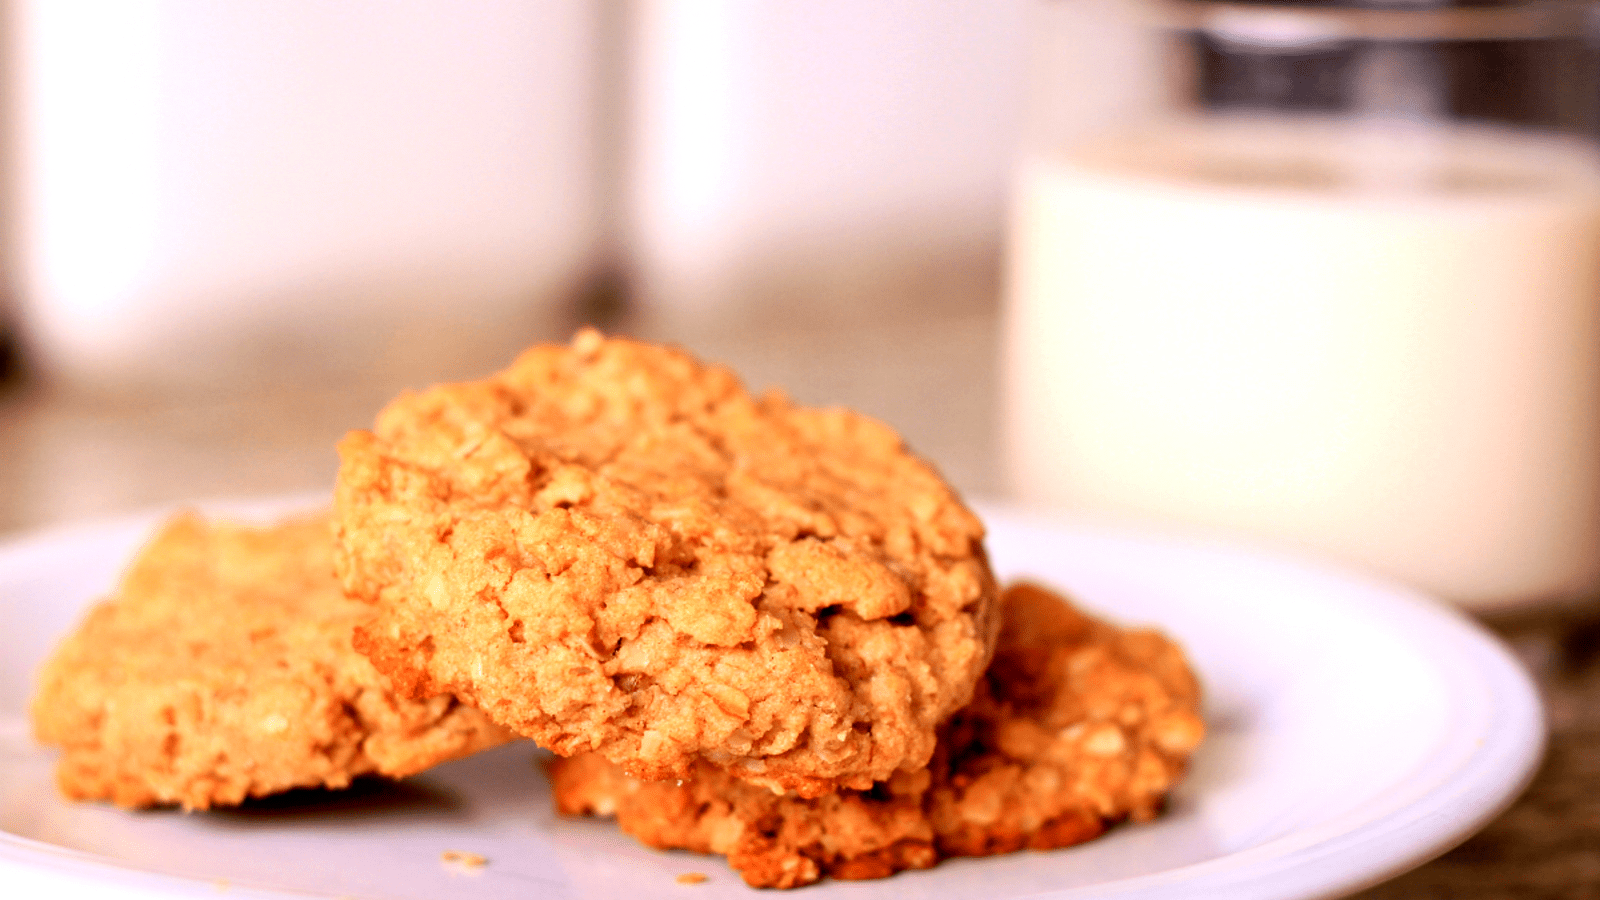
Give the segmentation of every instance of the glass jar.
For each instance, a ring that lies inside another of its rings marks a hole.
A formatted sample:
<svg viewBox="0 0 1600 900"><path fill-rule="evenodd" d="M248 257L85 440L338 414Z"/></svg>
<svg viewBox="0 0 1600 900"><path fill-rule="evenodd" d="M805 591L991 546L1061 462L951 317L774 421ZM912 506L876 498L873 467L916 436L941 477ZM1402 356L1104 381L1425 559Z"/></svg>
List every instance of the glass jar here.
<svg viewBox="0 0 1600 900"><path fill-rule="evenodd" d="M1597 88L1586 4L1482 5L1221 3L1187 0L1092 7L1137 41L1046 41L1035 133L1017 173L1009 243L1004 338L1004 440L1010 486L1021 500L1104 520L1212 534L1316 553L1397 578L1458 603L1485 608L1584 595L1600 580L1600 160L1594 144ZM1119 104L1091 109L1059 86L1092 85L1107 60L1121 66ZM1064 28L1086 27L1053 10Z"/></svg>

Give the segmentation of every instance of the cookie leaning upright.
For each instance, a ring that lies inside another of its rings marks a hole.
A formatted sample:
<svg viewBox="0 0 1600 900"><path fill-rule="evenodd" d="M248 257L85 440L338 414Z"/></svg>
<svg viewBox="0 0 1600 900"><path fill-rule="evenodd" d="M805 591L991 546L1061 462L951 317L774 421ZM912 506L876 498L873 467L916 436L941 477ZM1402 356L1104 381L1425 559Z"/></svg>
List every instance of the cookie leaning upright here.
<svg viewBox="0 0 1600 900"><path fill-rule="evenodd" d="M30 714L39 739L64 749L55 772L63 793L74 799L106 799L130 808L172 803L199 810L300 787L343 787L359 775L373 772L396 777L515 738L481 714L445 696L411 701L394 695L381 675L351 647L352 629L370 608L344 596L333 573L331 528L325 515L262 528L205 522L187 514L169 521L138 555L113 597L95 606L42 667Z"/></svg>
<svg viewBox="0 0 1600 900"><path fill-rule="evenodd" d="M420 693L453 693L562 756L594 750L642 778L682 777L700 759L749 781L809 795L869 784L928 762L937 724L966 703L992 652L998 626L996 590L982 547L982 526L932 468L908 452L894 431L847 410L799 408L777 394L753 398L727 369L704 366L682 352L582 331L570 346L537 346L493 378L402 396L381 413L374 432L354 432L343 440L336 494L340 571L349 594L375 602L376 619L358 633L358 645L383 671Z"/></svg>

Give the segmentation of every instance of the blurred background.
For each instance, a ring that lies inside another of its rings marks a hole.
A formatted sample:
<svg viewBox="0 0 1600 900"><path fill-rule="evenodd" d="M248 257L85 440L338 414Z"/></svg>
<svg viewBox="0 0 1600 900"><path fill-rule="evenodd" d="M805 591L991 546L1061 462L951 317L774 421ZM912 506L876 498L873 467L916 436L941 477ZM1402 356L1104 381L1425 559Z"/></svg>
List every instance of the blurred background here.
<svg viewBox="0 0 1600 900"><path fill-rule="evenodd" d="M1104 523L1206 534L1331 557L1480 609L1586 596L1600 577L1600 173L1594 145L1600 102L1591 7L1571 2L1024 0L932 4L910 0L508 0L242 4L178 0L9 0L4 5L3 358L9 387L0 407L0 529L15 529L174 500L327 487L335 469L333 443L400 390L491 373L533 342L566 339L580 323L678 344L811 404L849 404L896 426L962 490Z"/></svg>
<svg viewBox="0 0 1600 900"><path fill-rule="evenodd" d="M5 363L11 388L0 405L0 530L181 499L327 487L336 467L332 443L401 389L492 373L534 341L567 339L580 322L687 345L702 356L734 365L754 387L782 384L807 403L849 403L892 421L970 490L996 488L992 459L993 339L1005 190L1024 115L1030 4L1017 0L978 4L705 2L588 0L230 4L182 0L119 2L13 0L5 8Z"/></svg>
<svg viewBox="0 0 1600 900"><path fill-rule="evenodd" d="M242 4L177 0L6 0L4 10L3 360L11 387L0 408L0 530L176 500L327 487L336 468L331 446L399 390L490 373L532 342L565 339L580 322L681 345L813 404L847 404L888 421L963 490L1117 524L1195 531L1333 557L1477 607L1581 596L1600 575L1600 188L1593 16L1585 3L1215 2L1208 0L1010 0L932 4L910 0L505 0Z"/></svg>
<svg viewBox="0 0 1600 900"><path fill-rule="evenodd" d="M400 391L494 372L530 343L566 340L580 323L680 345L809 404L847 404L894 425L962 491L1099 524L1200 534L1322 557L1401 580L1490 617L1540 676L1556 733L1551 762L1525 801L1479 838L1384 896L1572 896L1561 889L1600 882L1600 624L1593 598L1600 571L1600 94L1594 6L1557 0L1239 0L532 0L222 3L199 0L0 0L0 533L203 498L328 490L337 467L333 444Z"/></svg>

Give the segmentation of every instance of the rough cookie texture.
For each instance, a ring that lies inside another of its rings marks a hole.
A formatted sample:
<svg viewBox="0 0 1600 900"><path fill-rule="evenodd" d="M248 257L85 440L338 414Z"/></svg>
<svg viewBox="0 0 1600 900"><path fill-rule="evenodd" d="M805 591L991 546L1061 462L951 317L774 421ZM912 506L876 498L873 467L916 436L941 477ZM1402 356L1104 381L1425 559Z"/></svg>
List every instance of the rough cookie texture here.
<svg viewBox="0 0 1600 900"><path fill-rule="evenodd" d="M943 858L1062 847L1091 839L1123 817L1143 821L1155 815L1203 735L1197 683L1176 646L1152 631L1124 631L1086 617L1058 597L1036 587L1021 584L1005 591L1004 629L993 664L971 704L942 728L938 750L927 770L900 773L869 791L845 791L812 799L781 795L735 780L708 766L682 782L641 782L594 754L553 761L549 767L557 809L564 814L615 815L621 827L649 846L724 854L751 886L787 888L808 884L825 875L843 879L878 878L907 868L927 868Z"/></svg>
<svg viewBox="0 0 1600 900"><path fill-rule="evenodd" d="M581 332L570 346L537 346L496 377L401 397L381 413L374 432L354 432L343 440L336 492L340 571L349 594L375 602L377 619L358 633L358 647L400 684L423 694L452 693L562 756L595 750L643 779L683 776L697 760L721 766L748 781L813 795L844 785L860 787L927 763L938 724L966 703L992 652L998 604L978 522L932 468L908 452L892 429L846 410L799 408L777 393L752 398L728 370L702 365L682 352Z"/></svg>
<svg viewBox="0 0 1600 900"><path fill-rule="evenodd" d="M423 700L403 700L351 645L352 628L371 608L344 596L333 573L331 525L325 516L263 529L207 523L187 514L170 521L134 561L114 597L97 605L44 665L30 712L38 739L64 748L56 770L60 789L72 799L108 799L124 807L176 804L201 810L298 787L341 787L369 771L397 777L516 737L483 715L444 696Z"/></svg>

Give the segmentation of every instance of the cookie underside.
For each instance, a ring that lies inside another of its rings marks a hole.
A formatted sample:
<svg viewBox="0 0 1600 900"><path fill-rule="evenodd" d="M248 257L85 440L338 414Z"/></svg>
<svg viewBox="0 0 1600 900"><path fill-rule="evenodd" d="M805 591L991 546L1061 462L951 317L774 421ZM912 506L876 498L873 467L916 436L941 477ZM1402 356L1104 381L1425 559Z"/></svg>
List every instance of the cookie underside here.
<svg viewBox="0 0 1600 900"><path fill-rule="evenodd" d="M555 804L561 813L615 816L623 829L651 847L723 854L751 886L788 888L807 884L826 876L843 879L881 878L900 870L930 867L943 858L1058 848L1089 840L1122 819L1147 820L1155 815L1202 737L1198 686L1178 647L1152 631L1125 631L1084 616L1059 597L1034 586L1018 585L1004 594L1005 626L995 658L973 701L941 729L938 748L927 770L901 773L867 791L844 791L811 799L776 793L738 781L709 766L678 782L640 782L597 755L554 760L550 767Z"/></svg>

